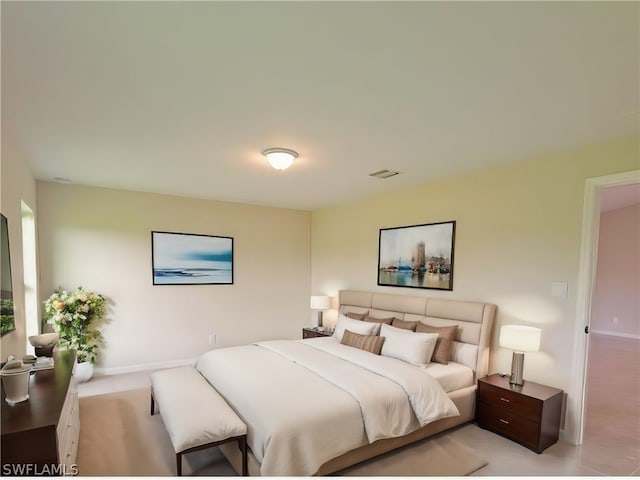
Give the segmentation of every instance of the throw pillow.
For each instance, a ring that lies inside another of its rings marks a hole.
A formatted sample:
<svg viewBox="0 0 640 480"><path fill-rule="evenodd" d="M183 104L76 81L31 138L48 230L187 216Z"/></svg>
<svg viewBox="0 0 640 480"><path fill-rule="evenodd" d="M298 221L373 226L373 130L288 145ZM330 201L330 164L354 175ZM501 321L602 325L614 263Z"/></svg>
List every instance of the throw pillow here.
<svg viewBox="0 0 640 480"><path fill-rule="evenodd" d="M438 337L432 358L433 362L439 363L447 365L451 356L451 353L458 325L438 327L419 322L416 328L416 332L427 333L437 333Z"/></svg>
<svg viewBox="0 0 640 480"><path fill-rule="evenodd" d="M368 314L364 316L363 320L369 322L383 323L388 324L392 324L392 323L395 318L395 317L384 318L380 318L369 316Z"/></svg>
<svg viewBox="0 0 640 480"><path fill-rule="evenodd" d="M394 318L391 325L394 327L408 330L415 331L418 322L414 321L407 321L396 318Z"/></svg>
<svg viewBox="0 0 640 480"><path fill-rule="evenodd" d="M348 330L345 330L340 344L342 344L364 350L377 355L381 355L380 354L385 338L383 337L372 335L363 335L352 332Z"/></svg>
<svg viewBox="0 0 640 480"><path fill-rule="evenodd" d="M381 351L381 355L398 359L417 366L424 367L429 364L433 353L438 335L430 333L417 333L402 329L395 328L382 323L380 335L386 338Z"/></svg>
<svg viewBox="0 0 640 480"><path fill-rule="evenodd" d="M345 330L348 329L353 332L364 335L373 335L378 324L351 319L340 313L333 336L340 340L341 340Z"/></svg>

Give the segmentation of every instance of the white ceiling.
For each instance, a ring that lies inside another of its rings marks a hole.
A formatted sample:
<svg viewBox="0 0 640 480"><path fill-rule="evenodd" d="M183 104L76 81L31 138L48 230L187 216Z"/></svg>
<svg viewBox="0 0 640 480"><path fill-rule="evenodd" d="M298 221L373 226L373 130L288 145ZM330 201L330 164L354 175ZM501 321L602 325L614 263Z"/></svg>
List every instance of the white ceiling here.
<svg viewBox="0 0 640 480"><path fill-rule="evenodd" d="M638 133L640 51L639 2L50 2L2 2L2 128L24 155L38 179L69 178L75 183L301 209L315 209L353 199L601 140ZM287 172L271 170L260 153L262 149L279 146L297 150L301 155ZM401 174L386 181L367 176L380 169L398 170Z"/></svg>

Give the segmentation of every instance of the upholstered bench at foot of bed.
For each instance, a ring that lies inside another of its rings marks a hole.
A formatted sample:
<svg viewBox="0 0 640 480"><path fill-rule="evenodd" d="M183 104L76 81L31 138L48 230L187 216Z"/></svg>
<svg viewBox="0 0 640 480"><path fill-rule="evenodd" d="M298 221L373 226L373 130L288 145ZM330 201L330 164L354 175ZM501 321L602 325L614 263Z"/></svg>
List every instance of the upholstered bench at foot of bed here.
<svg viewBox="0 0 640 480"><path fill-rule="evenodd" d="M234 441L238 442L242 456L242 475L247 476L247 427L225 401L194 367L189 366L156 372L151 375L151 415L155 414L155 404L159 405L162 418L176 453L176 461L177 475L182 475L182 455L191 452Z"/></svg>

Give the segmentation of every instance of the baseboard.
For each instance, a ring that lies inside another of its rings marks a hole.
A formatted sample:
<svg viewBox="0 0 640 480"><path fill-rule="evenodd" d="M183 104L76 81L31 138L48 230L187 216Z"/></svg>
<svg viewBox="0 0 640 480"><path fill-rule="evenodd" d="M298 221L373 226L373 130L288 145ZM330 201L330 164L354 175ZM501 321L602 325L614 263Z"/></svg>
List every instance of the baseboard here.
<svg viewBox="0 0 640 480"><path fill-rule="evenodd" d="M640 340L640 335L624 333L622 332L611 331L605 330L592 330L591 333L595 334L599 334L603 335L620 337L633 339Z"/></svg>
<svg viewBox="0 0 640 480"><path fill-rule="evenodd" d="M93 375L111 375L129 373L142 371L164 369L190 365L194 365L196 358L188 358L186 359L181 359L168 361L139 364L122 367L112 367L104 368L96 367Z"/></svg>

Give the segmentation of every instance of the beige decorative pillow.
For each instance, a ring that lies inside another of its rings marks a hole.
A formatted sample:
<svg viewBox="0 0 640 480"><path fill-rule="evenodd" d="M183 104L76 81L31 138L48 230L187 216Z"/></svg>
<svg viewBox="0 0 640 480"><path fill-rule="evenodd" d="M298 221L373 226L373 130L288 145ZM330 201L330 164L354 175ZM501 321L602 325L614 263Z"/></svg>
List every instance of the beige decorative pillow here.
<svg viewBox="0 0 640 480"><path fill-rule="evenodd" d="M392 323L395 318L395 317L384 318L380 318L369 316L368 314L364 316L363 320L369 322L382 323L391 325Z"/></svg>
<svg viewBox="0 0 640 480"><path fill-rule="evenodd" d="M394 318L391 325L394 327L408 330L415 331L418 322L414 321L407 321L396 318Z"/></svg>
<svg viewBox="0 0 640 480"><path fill-rule="evenodd" d="M363 335L352 332L348 330L345 330L341 340L341 344L353 347L367 351L377 355L380 355L381 350L385 340L384 337L369 335Z"/></svg>
<svg viewBox="0 0 640 480"><path fill-rule="evenodd" d="M438 337L432 358L433 363L434 362L448 365L458 325L439 327L433 326L419 322L416 328L416 332L429 333L437 333Z"/></svg>
<svg viewBox="0 0 640 480"><path fill-rule="evenodd" d="M361 313L351 312L346 312L345 315L350 318L357 320L363 320L364 318L368 313L368 312Z"/></svg>

